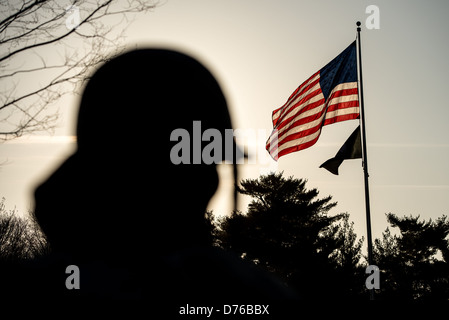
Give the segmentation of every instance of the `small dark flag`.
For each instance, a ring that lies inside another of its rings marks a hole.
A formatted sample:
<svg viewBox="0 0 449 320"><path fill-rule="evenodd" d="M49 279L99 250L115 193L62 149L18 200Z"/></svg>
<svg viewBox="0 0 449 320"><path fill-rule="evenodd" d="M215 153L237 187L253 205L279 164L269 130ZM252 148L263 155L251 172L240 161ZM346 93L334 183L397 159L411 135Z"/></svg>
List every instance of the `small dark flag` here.
<svg viewBox="0 0 449 320"><path fill-rule="evenodd" d="M350 136L339 150L336 155L332 158L323 163L319 168L324 168L336 175L338 175L338 169L344 160L362 158L361 144L360 129L359 125L354 132Z"/></svg>

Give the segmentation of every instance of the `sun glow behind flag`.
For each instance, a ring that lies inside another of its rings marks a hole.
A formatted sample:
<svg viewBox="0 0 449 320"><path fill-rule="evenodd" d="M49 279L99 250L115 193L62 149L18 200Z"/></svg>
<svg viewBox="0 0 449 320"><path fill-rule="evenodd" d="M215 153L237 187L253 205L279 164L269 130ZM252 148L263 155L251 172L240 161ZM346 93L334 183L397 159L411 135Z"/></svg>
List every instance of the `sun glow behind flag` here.
<svg viewBox="0 0 449 320"><path fill-rule="evenodd" d="M319 137L323 126L342 121L359 118L359 104L358 97L357 74L356 43L355 41L335 58L298 87L283 106L273 111L272 116L273 130L266 144L266 149L275 160L284 155L305 149L315 144Z"/></svg>

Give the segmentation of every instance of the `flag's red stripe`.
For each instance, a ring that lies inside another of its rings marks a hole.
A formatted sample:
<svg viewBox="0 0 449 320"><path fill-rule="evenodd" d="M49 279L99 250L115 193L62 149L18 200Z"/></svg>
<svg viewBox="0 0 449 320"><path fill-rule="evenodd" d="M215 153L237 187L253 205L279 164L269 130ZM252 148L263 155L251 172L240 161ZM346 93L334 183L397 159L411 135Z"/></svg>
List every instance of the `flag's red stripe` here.
<svg viewBox="0 0 449 320"><path fill-rule="evenodd" d="M357 88L351 88L349 89L345 89L334 91L329 98L329 100L333 98L342 96L349 95L357 94L358 92Z"/></svg>
<svg viewBox="0 0 449 320"><path fill-rule="evenodd" d="M317 77L315 80L309 83L296 94L290 98L289 97L289 101L293 101L293 100L297 99L297 97L308 91L312 88L317 84L319 83L320 79L320 77ZM316 75L314 75L306 81L303 85L306 83L315 76ZM301 99L302 102L305 99ZM297 105L298 103L294 104Z"/></svg>
<svg viewBox="0 0 449 320"><path fill-rule="evenodd" d="M317 131L321 129L322 125L322 124L321 120L320 123L317 125L313 127L294 133L288 135L283 137L284 138L279 138L278 147L279 147L283 144L293 140L299 139L310 135L317 132Z"/></svg>
<svg viewBox="0 0 449 320"><path fill-rule="evenodd" d="M303 89L306 84L312 79L320 73L320 71L318 71L310 77L299 86L290 96L288 100L292 100L293 97L300 91L304 91ZM319 80L319 77L318 78Z"/></svg>
<svg viewBox="0 0 449 320"><path fill-rule="evenodd" d="M279 137L278 140L277 148L273 148L271 151L271 146L269 142L265 148L270 151L271 155L276 149L278 149L284 144L290 141L302 138L310 135L317 132L317 131L321 130L322 125L320 124L314 127L292 134L290 134L284 137ZM278 153L278 157L279 157L288 153L305 149L313 145L318 139L319 135L318 137L308 142L287 148L282 150ZM339 115L331 118L324 121L323 126L331 124L338 122L355 119L359 118L359 113L351 113L353 114ZM288 149L290 151L284 151Z"/></svg>
<svg viewBox="0 0 449 320"><path fill-rule="evenodd" d="M273 127L275 127L279 118L280 117L276 117L275 119L275 115L280 109L284 108L282 107L280 108L279 108L273 111L272 114L272 119Z"/></svg>
<svg viewBox="0 0 449 320"><path fill-rule="evenodd" d="M321 89L318 89L303 98L292 107L288 106L282 112L272 123L280 124L275 128L280 129L285 126L285 123L290 121L302 113L318 106L317 102L313 103L302 109L300 107L300 111L289 118L285 119L283 117L290 113L294 108L299 107L303 104L308 100L321 93ZM336 91L332 93L328 100L329 101L332 99L348 95L358 94L357 88L352 88L350 89L345 89ZM341 103L340 105L338 104L333 105L328 108L328 111L334 111L338 109L351 107L352 105ZM313 87L319 80L319 78L307 85L303 91L306 91ZM281 109L282 107L273 111L273 115ZM308 79L313 78L316 74ZM323 102L324 104L324 100L319 100Z"/></svg>
<svg viewBox="0 0 449 320"><path fill-rule="evenodd" d="M322 93L321 88L308 93L307 92L320 81L319 77L312 82L308 82L319 74L318 71L296 89L291 95L285 104L281 107L272 112L272 120L274 129L278 131L278 138L275 140L271 141L272 134L267 141L266 148L273 157L277 159L282 156L289 153L305 149L315 144L320 136L322 126L334 123L359 118L359 112L347 114L339 115L338 110L357 107L359 106L358 97L358 88L341 89L333 92L326 102L322 99L311 103L307 103L313 98ZM290 142L293 144L295 140L304 140L304 138L318 132L317 136L311 140L303 143L297 142L298 144L283 149L282 146ZM303 113L315 109L317 112L306 117L300 118ZM301 127L314 121L318 123L317 124L310 128L301 129ZM355 95L353 100L338 102L338 100L347 100L343 97ZM293 101L306 93L308 94L303 97L298 101ZM299 129L302 131L291 133L295 128ZM334 102L326 110L327 103ZM327 112L335 112L333 117ZM325 119L323 121L316 121L320 119ZM270 140L273 144L270 144Z"/></svg>
<svg viewBox="0 0 449 320"><path fill-rule="evenodd" d="M281 113L276 122L283 121L283 117L284 117L295 109L299 108L302 112L301 106L306 102L314 97L318 95L322 92L320 88L318 88L302 98L302 99L295 103L286 107ZM307 110L309 109L303 109L305 110L303 111ZM318 79L317 83L320 80ZM316 82L315 84L312 85L316 85ZM293 101L290 102L293 103Z"/></svg>
<svg viewBox="0 0 449 320"><path fill-rule="evenodd" d="M311 83L307 83L316 76L319 72L319 71L313 75L307 80L298 87L291 95L285 104L281 107L273 111L272 114L273 119L272 119L274 127L276 125L281 115L290 112L290 104L300 95L307 91L318 83L320 79L319 77ZM275 114L282 109L283 109L280 115L275 118ZM296 103L294 107L299 104L300 103Z"/></svg>
<svg viewBox="0 0 449 320"><path fill-rule="evenodd" d="M294 128L311 122L322 118L324 112L325 112L324 108L318 112L317 113L307 117L298 120L294 122L289 123L290 127L285 131L281 133L278 130L278 137L281 142L285 137L296 133L290 133ZM309 130L307 129L300 131L303 132ZM319 125L320 127L321 125L321 121Z"/></svg>
<svg viewBox="0 0 449 320"><path fill-rule="evenodd" d="M328 125L334 123L347 120L356 119L359 117L359 113L355 113L343 115L338 115L329 119L326 119L323 124L321 122L316 126L296 133L290 134L289 133L290 130L296 127L310 122L318 119L323 115L324 109L320 112L312 116L304 118L292 124L290 128L285 132L278 137L277 148L270 150L271 144L267 143L267 148L272 154L275 149L279 149L282 145L290 141L302 138L310 135L320 130L322 125ZM311 143L307 142L306 143L299 145L297 149L296 146L287 148L284 150L293 150L289 152L298 151L304 149L314 144L315 143L309 144ZM353 107L358 106L358 101L352 101L344 103L334 105L340 107ZM285 153L283 149L278 155L278 157ZM319 138L316 138L315 141Z"/></svg>
<svg viewBox="0 0 449 320"><path fill-rule="evenodd" d="M310 147L316 143L320 135L317 136L317 137L312 140L305 143L287 148L280 151L279 150L278 157L278 158L286 154L293 152L302 150Z"/></svg>
<svg viewBox="0 0 449 320"><path fill-rule="evenodd" d="M330 106L328 107L327 112L330 112L347 108L358 107L359 105L358 100L350 100L352 101L340 102L338 103Z"/></svg>
<svg viewBox="0 0 449 320"><path fill-rule="evenodd" d="M356 119L359 117L359 113L354 113L350 114L342 115L327 119L325 120L323 125L327 125L332 124L338 122L349 120Z"/></svg>
<svg viewBox="0 0 449 320"><path fill-rule="evenodd" d="M286 126L289 128L294 127L294 126L288 127L288 124L290 124L293 120L295 124L296 123L298 122L302 124L315 119L314 116L319 113L322 113L323 109L319 110L319 108L323 106L325 101L322 99L318 100L318 101L311 103L307 105L302 109L297 112L290 117L286 119L283 119L276 127L276 129L280 130ZM305 117L306 118L299 119L295 121L294 119L299 116L305 112L316 108L317 109L317 113L313 115ZM308 119L308 121L304 122L304 119ZM320 92L321 94L321 89Z"/></svg>

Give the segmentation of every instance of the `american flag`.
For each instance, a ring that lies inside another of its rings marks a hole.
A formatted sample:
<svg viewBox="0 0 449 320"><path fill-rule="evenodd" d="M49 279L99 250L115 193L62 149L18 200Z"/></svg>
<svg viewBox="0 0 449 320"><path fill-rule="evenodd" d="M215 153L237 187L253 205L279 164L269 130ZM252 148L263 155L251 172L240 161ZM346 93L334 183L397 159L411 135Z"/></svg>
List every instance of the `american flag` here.
<svg viewBox="0 0 449 320"><path fill-rule="evenodd" d="M298 87L283 106L273 111L272 116L273 130L266 144L266 148L274 160L289 153L305 149L315 144L320 136L322 127L326 125L359 117L359 104L358 97L357 74L356 43L355 41L334 59Z"/></svg>

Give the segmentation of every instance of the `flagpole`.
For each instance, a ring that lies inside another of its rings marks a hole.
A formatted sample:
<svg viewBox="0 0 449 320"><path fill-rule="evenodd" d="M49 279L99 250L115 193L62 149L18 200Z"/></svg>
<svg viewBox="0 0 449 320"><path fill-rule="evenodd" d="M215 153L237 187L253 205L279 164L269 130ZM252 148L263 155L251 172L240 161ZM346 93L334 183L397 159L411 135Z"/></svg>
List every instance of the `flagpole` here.
<svg viewBox="0 0 449 320"><path fill-rule="evenodd" d="M369 191L368 176L369 178L368 169L367 153L366 136L365 114L364 105L363 87L362 68L361 45L361 36L360 38L361 27L360 29L361 22L357 21L356 25L357 25L358 54L359 60L359 66L360 98L360 104L361 114L360 118L361 122L362 146L363 165L364 175L365 194L366 216L367 232L368 254L368 261L369 265L373 265L373 249L372 244L371 221L370 212ZM374 289L370 289L370 299L374 301Z"/></svg>

